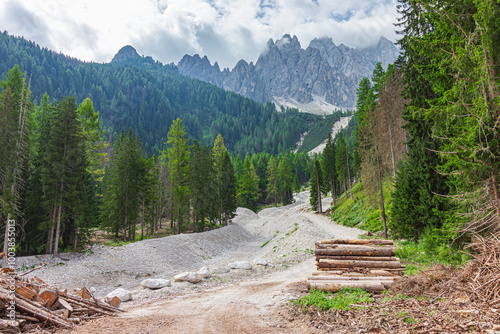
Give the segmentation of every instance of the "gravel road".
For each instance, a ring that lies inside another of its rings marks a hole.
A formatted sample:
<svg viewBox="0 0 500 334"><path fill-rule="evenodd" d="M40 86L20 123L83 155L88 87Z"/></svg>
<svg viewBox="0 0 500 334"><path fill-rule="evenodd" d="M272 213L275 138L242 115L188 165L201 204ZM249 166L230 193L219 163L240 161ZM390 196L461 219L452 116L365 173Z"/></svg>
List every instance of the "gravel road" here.
<svg viewBox="0 0 500 334"><path fill-rule="evenodd" d="M301 192L295 198L295 203L282 207L264 209L258 214L243 208L238 208L236 217L229 226L203 233L178 235L138 242L115 248L98 247L84 255L68 254L61 255L68 261L54 260L44 256L19 259L18 265L30 266L45 261L50 262L46 267L33 273L50 283L61 287L76 288L86 286L94 290L98 298L119 286L131 290L134 301L121 304L128 311L118 317L94 320L78 327L70 333L276 333L277 329L272 314L277 307L290 300L291 296L287 287L303 280L316 269L312 251L316 241L327 238L356 238L363 231L334 224L327 217L311 212L309 208L309 193ZM141 288L138 283L146 277L170 279L179 272L197 270L204 265L210 268L225 267L231 260L252 261L256 258L266 258L272 266L255 266L253 270L233 270L229 273L215 275L210 279L197 284L175 283L170 287L153 291ZM325 199L323 207L328 207L332 199ZM297 332L279 329L279 332Z"/></svg>

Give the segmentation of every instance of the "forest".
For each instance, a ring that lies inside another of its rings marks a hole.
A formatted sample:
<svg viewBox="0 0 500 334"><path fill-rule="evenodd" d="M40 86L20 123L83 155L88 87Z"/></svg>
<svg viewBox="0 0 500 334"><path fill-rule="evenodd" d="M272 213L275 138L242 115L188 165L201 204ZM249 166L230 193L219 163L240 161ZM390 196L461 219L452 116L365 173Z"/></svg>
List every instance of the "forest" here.
<svg viewBox="0 0 500 334"><path fill-rule="evenodd" d="M333 218L347 224L380 232L384 237L417 242L421 250L428 254L434 254L446 263L463 261L463 250L477 238L498 236L500 222L500 196L498 176L500 171L499 120L499 52L500 45L499 6L491 2L410 1L400 0L398 7L400 18L398 25L400 39L398 43L402 52L397 62L385 69L378 64L371 78L364 78L358 87L355 119L356 125L353 156L343 155L352 161L352 170L347 179L332 167L329 174L321 165L339 165L339 155L332 154L342 143L340 139L328 146L314 167L311 182L311 205L319 211L317 199L329 192L334 196ZM357 196L348 191L341 201L350 202L349 206L335 204L335 198L342 181L348 185L356 182Z"/></svg>

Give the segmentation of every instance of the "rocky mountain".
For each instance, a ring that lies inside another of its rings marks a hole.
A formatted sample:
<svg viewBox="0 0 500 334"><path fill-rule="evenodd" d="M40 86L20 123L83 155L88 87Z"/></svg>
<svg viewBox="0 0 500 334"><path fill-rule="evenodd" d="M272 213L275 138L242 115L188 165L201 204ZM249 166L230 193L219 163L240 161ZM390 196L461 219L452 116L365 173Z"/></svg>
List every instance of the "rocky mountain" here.
<svg viewBox="0 0 500 334"><path fill-rule="evenodd" d="M279 105L297 107L302 110L317 113L330 113L337 108L354 108L356 101L356 89L360 80L365 76L370 77L377 62L381 62L384 67L396 60L399 52L392 42L382 37L376 45L365 48L354 49L343 45L335 45L331 38L314 39L306 49L302 48L296 36L287 35L274 42L271 38L268 42L266 49L260 56L255 64L240 60L232 70L227 69L221 70L217 62L212 65L206 56L202 58L198 55L190 56L186 54L177 66L180 73L184 75L202 80L260 102L273 102Z"/></svg>
<svg viewBox="0 0 500 334"><path fill-rule="evenodd" d="M134 47L133 47L129 45L122 47L118 52L113 58L111 62L121 62L126 60L130 58L140 58L140 56L137 52Z"/></svg>

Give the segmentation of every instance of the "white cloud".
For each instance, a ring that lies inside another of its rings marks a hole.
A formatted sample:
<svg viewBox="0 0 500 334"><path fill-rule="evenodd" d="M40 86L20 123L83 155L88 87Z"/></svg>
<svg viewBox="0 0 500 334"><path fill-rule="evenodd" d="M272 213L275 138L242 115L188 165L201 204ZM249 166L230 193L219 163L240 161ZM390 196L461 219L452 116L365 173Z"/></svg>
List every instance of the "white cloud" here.
<svg viewBox="0 0 500 334"><path fill-rule="evenodd" d="M269 38L278 39L287 33L298 37L302 47L307 47L312 38L328 36L337 44L343 43L350 46L358 47L377 42L380 35L395 40L396 0L371 1L367 0L170 0L125 0L118 2L107 0L46 0L1 0L0 5L0 31L6 30L11 34L22 36L48 48L88 61L108 62L121 47L128 44L134 45L140 54L149 55L165 63L178 62L185 53L207 55L212 62L218 61L221 67L233 67L240 58L254 62L263 50Z"/></svg>

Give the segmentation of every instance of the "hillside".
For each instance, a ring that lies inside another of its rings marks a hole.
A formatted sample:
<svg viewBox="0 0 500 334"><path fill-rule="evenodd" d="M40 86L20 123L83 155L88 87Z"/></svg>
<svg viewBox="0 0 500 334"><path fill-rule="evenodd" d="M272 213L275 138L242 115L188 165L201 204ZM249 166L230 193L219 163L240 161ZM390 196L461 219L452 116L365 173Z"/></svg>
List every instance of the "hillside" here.
<svg viewBox="0 0 500 334"><path fill-rule="evenodd" d="M259 152L278 153L294 148L301 135L323 118L308 114L302 114L290 109L278 113L272 104L263 105L252 100L209 84L181 75L175 66L162 64L149 57L141 57L131 46L123 47L111 63L105 64L83 62L48 50L22 38L12 37L5 32L0 35L0 74L2 78L16 63L31 79L32 98L39 102L45 92L54 100L66 96L74 96L79 103L89 96L93 102L95 109L100 111L101 123L113 141L120 129L132 127L140 137L148 154L159 152L163 147L169 127L174 119L181 117L191 139L197 139L204 143L213 143L218 133L222 135L229 150L242 155Z"/></svg>

